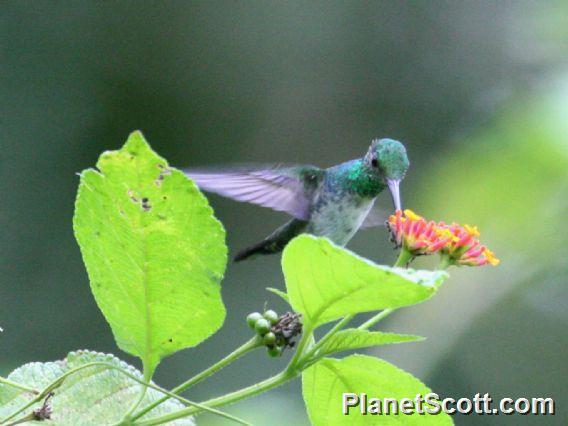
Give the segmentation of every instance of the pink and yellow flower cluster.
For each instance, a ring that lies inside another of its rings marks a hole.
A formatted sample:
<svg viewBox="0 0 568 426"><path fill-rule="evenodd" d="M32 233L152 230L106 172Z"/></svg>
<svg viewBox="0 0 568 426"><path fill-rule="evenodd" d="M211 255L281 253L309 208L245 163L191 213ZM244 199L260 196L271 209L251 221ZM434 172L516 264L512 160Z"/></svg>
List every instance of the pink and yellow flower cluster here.
<svg viewBox="0 0 568 426"><path fill-rule="evenodd" d="M451 264L470 266L480 266L488 264L495 265L499 264L499 260L495 257L494 253L485 246L481 244L478 238L480 234L476 227L454 223L448 225L442 222L427 221L422 217L409 210L397 210L395 214L390 216L387 222L392 237L397 246L409 252L412 256L425 255L439 252Z"/></svg>

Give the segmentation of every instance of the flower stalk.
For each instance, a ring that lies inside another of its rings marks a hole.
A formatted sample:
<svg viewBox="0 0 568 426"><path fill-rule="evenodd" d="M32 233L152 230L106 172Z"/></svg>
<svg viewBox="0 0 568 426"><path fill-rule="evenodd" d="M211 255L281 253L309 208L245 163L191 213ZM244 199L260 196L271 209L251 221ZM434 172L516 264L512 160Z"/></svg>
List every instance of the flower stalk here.
<svg viewBox="0 0 568 426"><path fill-rule="evenodd" d="M40 393L39 391L35 389L21 384L8 379L3 377L0 377L0 384L3 384L17 389L37 395L41 394Z"/></svg>
<svg viewBox="0 0 568 426"><path fill-rule="evenodd" d="M192 386L210 376L249 352L263 345L259 336L255 336L222 359L208 368L174 388L171 392L173 394L180 394ZM135 421L171 397L166 394L142 409L133 415L131 419Z"/></svg>

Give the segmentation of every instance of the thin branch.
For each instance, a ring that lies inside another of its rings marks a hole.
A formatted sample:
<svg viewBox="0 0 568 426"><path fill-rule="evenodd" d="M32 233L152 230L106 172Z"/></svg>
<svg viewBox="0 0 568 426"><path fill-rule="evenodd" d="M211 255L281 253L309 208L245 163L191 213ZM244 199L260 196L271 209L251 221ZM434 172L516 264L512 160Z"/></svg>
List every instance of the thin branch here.
<svg viewBox="0 0 568 426"><path fill-rule="evenodd" d="M0 383L28 392L37 395L41 392L35 389L21 384L8 379L3 377L0 377Z"/></svg>
<svg viewBox="0 0 568 426"><path fill-rule="evenodd" d="M37 396L19 409L6 418L0 421L0 423L4 423L13 418L42 399L51 392L62 384L67 377L84 369L97 366L103 366L120 372L134 381L156 390L176 399L185 404L196 407L200 410L207 411L234 421L241 424L249 425L249 423L236 417L212 408L206 406L202 404L191 401L178 395L176 395L161 387L152 383L148 383L135 376L135 375L117 366L103 362L92 362L77 367L65 373L61 376L53 381Z"/></svg>
<svg viewBox="0 0 568 426"><path fill-rule="evenodd" d="M179 394L181 393L193 385L205 379L242 356L261 345L260 337L256 336L251 339L231 353L205 370L172 389L171 394ZM163 396L142 409L132 416L130 420L136 420L167 400L169 396Z"/></svg>

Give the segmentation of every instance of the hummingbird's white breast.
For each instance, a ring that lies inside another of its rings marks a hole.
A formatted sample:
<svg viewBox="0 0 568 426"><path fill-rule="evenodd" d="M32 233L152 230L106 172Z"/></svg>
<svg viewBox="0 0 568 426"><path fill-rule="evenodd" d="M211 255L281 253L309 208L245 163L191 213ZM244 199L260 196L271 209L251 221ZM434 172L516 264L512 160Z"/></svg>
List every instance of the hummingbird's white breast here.
<svg viewBox="0 0 568 426"><path fill-rule="evenodd" d="M361 226L373 206L375 198L364 198L354 193L346 191L338 194L334 193L324 192L320 194L314 206L307 229L307 232L317 236L327 237L335 243L342 246L346 245Z"/></svg>

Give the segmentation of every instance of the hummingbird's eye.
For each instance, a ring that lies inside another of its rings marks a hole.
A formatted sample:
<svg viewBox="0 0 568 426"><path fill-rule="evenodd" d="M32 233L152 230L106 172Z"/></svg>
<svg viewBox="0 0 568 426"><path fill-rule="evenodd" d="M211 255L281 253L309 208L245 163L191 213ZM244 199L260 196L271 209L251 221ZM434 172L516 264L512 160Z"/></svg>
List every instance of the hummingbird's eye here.
<svg viewBox="0 0 568 426"><path fill-rule="evenodd" d="M372 168L373 167L375 168L378 167L378 160L375 158L374 157L371 161Z"/></svg>

